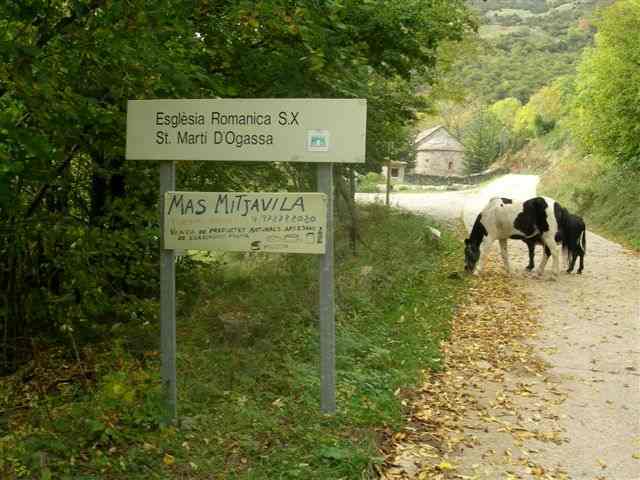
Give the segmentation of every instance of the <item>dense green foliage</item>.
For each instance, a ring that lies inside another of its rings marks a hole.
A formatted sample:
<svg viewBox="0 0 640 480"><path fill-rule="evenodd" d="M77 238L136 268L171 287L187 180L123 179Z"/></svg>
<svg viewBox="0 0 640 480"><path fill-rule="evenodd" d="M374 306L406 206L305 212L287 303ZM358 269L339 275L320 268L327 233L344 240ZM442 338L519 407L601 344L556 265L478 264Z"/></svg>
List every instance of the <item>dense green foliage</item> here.
<svg viewBox="0 0 640 480"><path fill-rule="evenodd" d="M442 240L434 241L428 231L429 219L372 205L361 211L362 253L356 257L351 254L344 227L337 231L337 415L327 416L319 413L319 350L316 323L318 262L316 257L254 254L249 257L229 254L188 260L178 268L190 274L180 279L178 329L179 427L163 425L159 406L156 343L158 325L122 325L104 351L92 346L82 369L76 364L48 354L39 358L33 369L23 369L20 374L0 382L0 397L7 400L7 415L0 425L0 477L10 479L19 474L24 478L147 479L174 478L207 479L312 479L365 478L379 459L376 442L386 428L392 429L404 422L401 403L404 389L418 381L421 369L441 367L440 343L449 330L450 320L466 281L450 273L462 269L460 242L444 230ZM22 406L25 398L31 403L28 409L12 408ZM89 380L70 383L73 375Z"/></svg>
<svg viewBox="0 0 640 480"><path fill-rule="evenodd" d="M374 193L379 192L378 185L386 184L386 177L378 173L370 172L365 176L359 177L357 188L359 192Z"/></svg>
<svg viewBox="0 0 640 480"><path fill-rule="evenodd" d="M278 97L362 97L368 99L367 164L358 168L375 171L392 144L397 152L407 151L407 138L417 110L428 106L424 98L414 96L414 86L429 81L435 66L439 42L457 40L474 27L463 0L436 2L381 0L322 2L311 0L235 1L135 0L0 1L0 339L0 370L10 370L33 349L29 340L34 336L74 339L101 336L118 324L156 319L158 237L156 164L124 162L126 100L152 98ZM243 166L183 162L178 167L178 188L222 191L298 189L313 189L313 169L304 165L277 165Z"/></svg>
<svg viewBox="0 0 640 480"><path fill-rule="evenodd" d="M503 152L506 145L505 140L504 128L497 115L486 109L482 109L477 112L466 126L464 130L462 141L465 148L464 157L465 170L469 173L475 173L483 171L493 163Z"/></svg>
<svg viewBox="0 0 640 480"><path fill-rule="evenodd" d="M481 41L475 49L456 63L448 80L461 85L469 96L482 99L488 104L511 96L525 104L533 93L557 77L574 73L582 49L592 41L594 30L589 19L594 6L609 3L601 0L591 0L579 2L561 0L552 2L532 0L511 0L489 1L475 0L471 2L481 16Z"/></svg>
<svg viewBox="0 0 640 480"><path fill-rule="evenodd" d="M477 171L484 168L501 155L518 151L531 139L552 134L560 144L567 139L567 126L575 90L575 70L583 48L591 43L596 28L592 20L594 8L611 2L605 0L540 2L532 0L504 0L488 2L479 0L470 2L479 15L481 25L479 37L468 36L463 43L443 46L439 61L447 66L447 72L439 76L431 94L437 101L438 116L424 119L428 125L443 123L467 148L467 171Z"/></svg>
<svg viewBox="0 0 640 480"><path fill-rule="evenodd" d="M605 10L597 23L598 31L594 48L587 49L579 66L576 84L575 117L573 121L573 128L579 140L589 152L601 155L640 171L640 0L621 0Z"/></svg>

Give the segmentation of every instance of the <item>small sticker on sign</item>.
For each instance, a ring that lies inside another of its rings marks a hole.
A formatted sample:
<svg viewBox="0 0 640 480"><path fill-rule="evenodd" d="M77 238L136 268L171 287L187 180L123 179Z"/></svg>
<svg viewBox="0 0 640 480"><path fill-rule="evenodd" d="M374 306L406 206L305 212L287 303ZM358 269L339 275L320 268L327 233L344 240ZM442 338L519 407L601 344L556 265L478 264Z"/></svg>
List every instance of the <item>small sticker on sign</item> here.
<svg viewBox="0 0 640 480"><path fill-rule="evenodd" d="M308 132L307 150L313 152L327 152L329 149L330 132L327 130L312 130Z"/></svg>

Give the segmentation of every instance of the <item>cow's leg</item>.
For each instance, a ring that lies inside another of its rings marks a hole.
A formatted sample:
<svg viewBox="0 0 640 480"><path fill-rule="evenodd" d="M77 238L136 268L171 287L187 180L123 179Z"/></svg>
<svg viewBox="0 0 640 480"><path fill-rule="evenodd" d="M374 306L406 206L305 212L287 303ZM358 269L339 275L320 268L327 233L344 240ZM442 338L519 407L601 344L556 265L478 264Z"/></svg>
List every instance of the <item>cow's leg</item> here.
<svg viewBox="0 0 640 480"><path fill-rule="evenodd" d="M505 271L510 275L511 271L508 254L507 243L507 239L500 239L499 241L501 254Z"/></svg>
<svg viewBox="0 0 640 480"><path fill-rule="evenodd" d="M535 248L536 242L531 240L525 240L526 245L527 244L529 256L529 263L527 267L525 268L529 271L532 271L534 267Z"/></svg>
<svg viewBox="0 0 640 480"><path fill-rule="evenodd" d="M480 253L479 259L476 265L476 267L473 273L475 275L479 275L482 270L484 270L487 259L493 243L495 239L488 236L482 240L479 247Z"/></svg>
<svg viewBox="0 0 640 480"><path fill-rule="evenodd" d="M543 243L543 256L541 261L536 272L536 275L541 276L543 273L546 266L546 264L551 254L550 255L550 251Z"/></svg>
<svg viewBox="0 0 640 480"><path fill-rule="evenodd" d="M557 278L559 276L560 266L560 249L551 239L552 246L549 247L553 263L553 276Z"/></svg>
<svg viewBox="0 0 640 480"><path fill-rule="evenodd" d="M573 271L578 255L578 253L574 251L570 250L568 252L569 259L570 259L568 268L567 269L567 273L571 273Z"/></svg>
<svg viewBox="0 0 640 480"><path fill-rule="evenodd" d="M584 257L586 253L586 231L583 226L583 229L578 242L578 254L580 257L580 262L578 272L576 273L581 274L584 266Z"/></svg>
<svg viewBox="0 0 640 480"><path fill-rule="evenodd" d="M539 266L539 270L538 273L542 273L539 271L543 272L546 266L546 264L548 260L551 256L551 252L549 248L543 243L543 258Z"/></svg>
<svg viewBox="0 0 640 480"><path fill-rule="evenodd" d="M553 274L556 278L559 274L559 251L560 249L555 241L554 236L549 233L551 232L545 232L542 236L543 245L546 247L544 256L537 273L540 277L543 274L547 261L550 255L552 257L553 265Z"/></svg>

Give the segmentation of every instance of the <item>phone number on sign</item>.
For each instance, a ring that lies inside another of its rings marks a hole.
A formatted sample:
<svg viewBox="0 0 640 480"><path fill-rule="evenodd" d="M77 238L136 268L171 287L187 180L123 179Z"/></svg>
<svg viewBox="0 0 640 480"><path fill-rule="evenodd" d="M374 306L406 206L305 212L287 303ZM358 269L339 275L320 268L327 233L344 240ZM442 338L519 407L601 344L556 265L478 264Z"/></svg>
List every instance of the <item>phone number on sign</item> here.
<svg viewBox="0 0 640 480"><path fill-rule="evenodd" d="M317 222L317 217L314 215L292 215L285 214L281 215L263 215L260 217L253 217L256 222L259 218L262 222L269 223L301 223L308 224Z"/></svg>

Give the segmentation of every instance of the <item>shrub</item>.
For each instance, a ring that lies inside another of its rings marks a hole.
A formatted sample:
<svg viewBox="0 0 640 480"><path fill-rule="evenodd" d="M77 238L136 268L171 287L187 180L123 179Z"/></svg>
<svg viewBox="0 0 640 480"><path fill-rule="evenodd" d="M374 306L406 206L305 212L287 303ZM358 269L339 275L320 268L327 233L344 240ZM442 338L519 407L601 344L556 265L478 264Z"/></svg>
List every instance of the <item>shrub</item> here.
<svg viewBox="0 0 640 480"><path fill-rule="evenodd" d="M496 115L488 110L483 108L478 112L464 129L462 142L465 148L465 153L464 162L467 173L474 173L483 171L492 163L504 152L507 141L507 132Z"/></svg>

